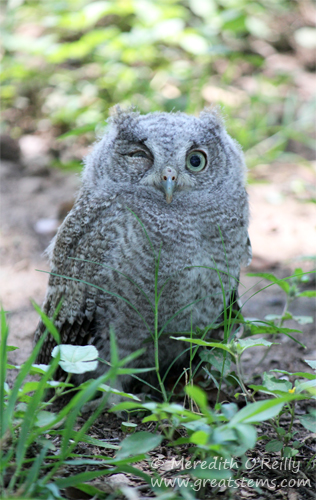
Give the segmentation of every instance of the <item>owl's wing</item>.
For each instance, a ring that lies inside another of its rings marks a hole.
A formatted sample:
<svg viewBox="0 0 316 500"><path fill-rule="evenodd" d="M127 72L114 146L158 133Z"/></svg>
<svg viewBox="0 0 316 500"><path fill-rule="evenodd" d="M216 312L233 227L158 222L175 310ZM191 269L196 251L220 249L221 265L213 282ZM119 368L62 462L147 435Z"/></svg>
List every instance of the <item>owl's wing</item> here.
<svg viewBox="0 0 316 500"><path fill-rule="evenodd" d="M97 300L101 290L90 284L99 285L97 268L101 267L86 261L103 262L102 251L99 244L98 229L105 225L98 222L106 220L107 214L107 209L114 197L96 207L96 202L90 203L80 198L61 226L56 236L52 254L52 269L43 308L43 312L50 318L54 318L54 323L59 333L63 344L83 345L88 343L94 328ZM51 335L48 335L37 358L38 363L48 364L51 359L51 353L56 343ZM41 319L33 336L35 344L43 334L46 328ZM57 316L55 310L61 304Z"/></svg>
<svg viewBox="0 0 316 500"><path fill-rule="evenodd" d="M230 296L228 304L228 308L232 307L233 310L237 312L241 311L241 303L239 297L238 286L237 284L236 288L233 288L230 294ZM246 234L246 244L244 248L244 252L241 260L241 264L245 266L247 266L251 263L252 257L252 249L250 240L248 232ZM223 311L218 321L219 322L225 321L224 320L224 313ZM238 282L239 280L239 275L238 277Z"/></svg>

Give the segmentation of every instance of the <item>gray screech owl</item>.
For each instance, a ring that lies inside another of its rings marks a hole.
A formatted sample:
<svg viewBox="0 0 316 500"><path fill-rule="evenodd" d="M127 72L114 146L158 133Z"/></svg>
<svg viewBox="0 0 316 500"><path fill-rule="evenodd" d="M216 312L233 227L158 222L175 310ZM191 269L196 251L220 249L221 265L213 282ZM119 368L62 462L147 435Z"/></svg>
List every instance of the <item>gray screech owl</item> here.
<svg viewBox="0 0 316 500"><path fill-rule="evenodd" d="M216 111L204 110L199 117L189 116L183 113L154 113L146 115L116 107L110 120L107 133L96 145L86 160L81 189L74 206L60 227L48 250L51 263L51 272L62 276L50 275L43 311L51 318L59 302L64 299L54 323L61 334L62 343L79 345L94 344L101 358L110 361L109 328L113 328L121 358L144 346L147 352L133 362L133 367L154 367L154 344L148 340L155 327L153 310L141 290L155 304L155 260L153 249L157 256L161 247L158 281L158 290L165 284L159 303L159 329L169 320L164 332L187 332L196 327L203 328L220 318L223 308L223 289L228 304L231 298L235 300L241 264L248 264L251 258L251 250L248 236L248 201L245 189L245 167L241 148L227 133ZM165 335L159 341L159 359L162 372L179 356L171 371L188 367L187 344L174 340ZM49 363L55 342L48 336L40 353L38 363ZM131 390L133 378L124 375L117 385L125 391ZM86 374L85 378L97 377L106 370L106 364L99 364L97 370ZM35 334L36 342L46 329L40 321ZM175 314L190 303L193 304L172 319ZM141 376L150 381L151 372ZM142 314L142 319L128 301ZM153 247L147 238L145 228Z"/></svg>

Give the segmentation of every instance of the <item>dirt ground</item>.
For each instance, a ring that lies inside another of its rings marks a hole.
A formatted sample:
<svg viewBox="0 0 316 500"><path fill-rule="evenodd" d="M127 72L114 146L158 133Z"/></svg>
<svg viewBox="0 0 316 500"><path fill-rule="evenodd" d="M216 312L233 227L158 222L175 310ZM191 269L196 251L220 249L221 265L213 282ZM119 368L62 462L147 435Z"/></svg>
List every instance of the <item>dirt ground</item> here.
<svg viewBox="0 0 316 500"><path fill-rule="evenodd" d="M10 362L20 364L26 359L32 348L32 338L38 319L31 303L31 299L40 305L43 301L48 278L48 264L43 253L67 208L67 203L71 203L80 184L80 175L45 168L45 158L40 160L37 151L25 151L21 163L4 160L1 165L1 246L0 251L1 303L8 313L10 331L9 344L20 348L9 355ZM263 318L268 314L278 314L284 309L285 295L275 285L248 299L268 282L247 276L247 272L272 272L281 277L289 276L297 266L307 271L313 268L313 259L301 259L314 255L316 247L315 216L315 204L308 200L315 197L315 174L310 166L277 164L271 166L263 165L256 169L248 186L251 211L250 235L254 257L250 267L242 271L240 291L244 317ZM316 359L315 322L298 327L304 332L296 335L306 345L306 349L299 347L297 343L284 336L276 338L280 345L275 346L263 363L259 364L263 351L259 348L248 349L243 357L245 374L249 378L266 370L276 368L291 371L309 371L303 359ZM293 303L291 310L295 315L315 317L315 299L302 298ZM103 417L107 433L103 434L119 440L123 437L116 417L112 414ZM291 320L286 326L297 329L298 324ZM312 452L316 452L315 443L310 445ZM307 288L314 288L315 282L311 281ZM306 491L302 498L310 498ZM99 433L95 427L93 432ZM295 499L302 497L287 497Z"/></svg>

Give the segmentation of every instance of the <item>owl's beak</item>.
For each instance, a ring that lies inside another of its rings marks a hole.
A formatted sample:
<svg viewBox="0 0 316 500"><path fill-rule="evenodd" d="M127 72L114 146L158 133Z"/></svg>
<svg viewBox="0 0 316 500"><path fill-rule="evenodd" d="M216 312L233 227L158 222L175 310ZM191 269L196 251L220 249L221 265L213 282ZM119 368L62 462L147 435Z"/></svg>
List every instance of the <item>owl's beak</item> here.
<svg viewBox="0 0 316 500"><path fill-rule="evenodd" d="M162 175L161 186L163 189L165 193L166 197L166 201L168 204L171 203L173 197L173 193L175 189L176 185L177 173L172 167L167 167L163 170Z"/></svg>

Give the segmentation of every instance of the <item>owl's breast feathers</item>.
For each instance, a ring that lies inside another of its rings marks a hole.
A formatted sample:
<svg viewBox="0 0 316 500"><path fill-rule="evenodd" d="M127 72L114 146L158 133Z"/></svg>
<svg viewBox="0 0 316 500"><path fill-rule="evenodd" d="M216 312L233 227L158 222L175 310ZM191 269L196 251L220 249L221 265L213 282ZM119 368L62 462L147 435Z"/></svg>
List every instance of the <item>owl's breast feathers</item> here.
<svg viewBox="0 0 316 500"><path fill-rule="evenodd" d="M223 245L227 227L220 233L215 219L206 231L207 224L201 224L190 211L179 214L152 212L148 206L142 210L129 199L130 210L113 196L111 200L102 200L98 208L90 200L81 197L58 231L52 255L52 272L43 310L50 318L62 300L62 306L54 322L60 333L62 343L77 344L87 344L94 333L98 319L97 311L101 309L103 321L108 321L121 312L128 316L128 308L117 299L113 298L115 294L130 299L141 310L144 299L131 284L131 279L139 284L150 297L154 298L155 266L154 250L157 258L161 246L159 270L159 286L169 279L161 299L160 308L162 320L166 320L182 307L203 297L209 298L194 305L195 317L203 323L209 323L211 317L221 313L222 301L219 273L228 295L236 287L241 259L240 251L243 232L236 228L238 244L233 244L231 238L225 241L226 247L225 252ZM49 335L46 340L39 357L38 362L47 363L55 343ZM45 325L40 321L35 334L36 342L45 330ZM187 328L187 320L178 319L178 328ZM227 279L227 263L234 281Z"/></svg>

